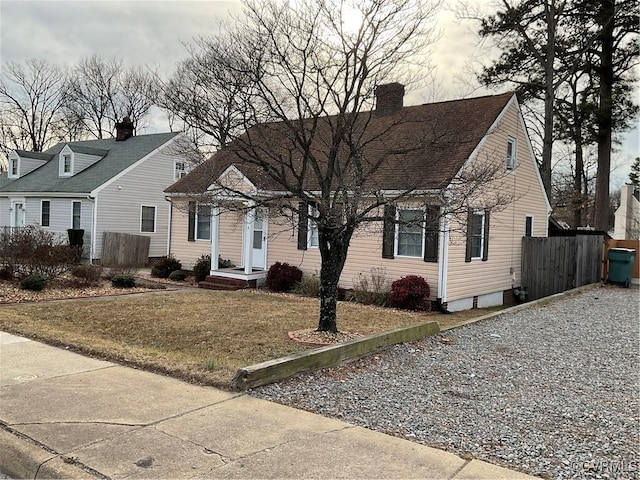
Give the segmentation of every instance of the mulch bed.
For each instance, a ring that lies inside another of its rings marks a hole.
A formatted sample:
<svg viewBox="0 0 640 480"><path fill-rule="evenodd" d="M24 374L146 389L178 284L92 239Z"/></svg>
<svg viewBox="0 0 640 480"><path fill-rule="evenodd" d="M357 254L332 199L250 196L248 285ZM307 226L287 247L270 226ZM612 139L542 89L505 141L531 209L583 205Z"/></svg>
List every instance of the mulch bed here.
<svg viewBox="0 0 640 480"><path fill-rule="evenodd" d="M89 285L84 285L78 280L67 274L53 280L41 291L22 290L18 281L0 281L0 304L11 304L31 302L39 302L55 300L81 298L118 295L147 292L156 290L160 288L166 289L166 286L154 284L142 285L131 288L117 288L112 286L110 281L106 279L102 279L95 284Z"/></svg>
<svg viewBox="0 0 640 480"><path fill-rule="evenodd" d="M336 333L324 332L320 332L313 329L303 329L305 330L300 330L288 332L289 338L301 344L322 346L345 342L364 336L364 335L357 332L353 332L341 331Z"/></svg>

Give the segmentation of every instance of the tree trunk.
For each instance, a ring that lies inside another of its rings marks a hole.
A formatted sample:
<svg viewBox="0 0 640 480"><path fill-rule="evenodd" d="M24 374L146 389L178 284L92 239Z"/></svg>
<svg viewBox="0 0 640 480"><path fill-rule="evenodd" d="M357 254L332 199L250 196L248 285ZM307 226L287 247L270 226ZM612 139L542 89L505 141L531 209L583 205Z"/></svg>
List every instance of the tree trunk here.
<svg viewBox="0 0 640 480"><path fill-rule="evenodd" d="M602 0L598 17L598 22L601 29L600 41L601 45L600 56L600 66L599 77L600 81L599 98L599 108L597 117L598 165L596 181L595 204L595 230L608 231L609 215L609 190L611 155L612 125L612 98L614 75L613 65L615 0Z"/></svg>
<svg viewBox="0 0 640 480"><path fill-rule="evenodd" d="M544 127L544 132L541 171L541 176L547 196L551 199L551 188L552 174L551 170L552 158L554 115L555 90L554 85L555 40L556 34L556 14L554 1L552 0L546 5L547 29L547 43L544 67L545 73Z"/></svg>
<svg viewBox="0 0 640 480"><path fill-rule="evenodd" d="M578 134L575 139L575 166L574 189L574 209L573 213L574 219L574 228L576 229L582 225L583 219L584 200L582 190L582 182L584 165L582 141L581 135Z"/></svg>
<svg viewBox="0 0 640 480"><path fill-rule="evenodd" d="M582 122L581 109L578 105L578 95L575 87L574 89L572 102L573 104L573 138L575 150L574 194L573 217L573 227L576 229L582 225L583 221L584 199L582 189L582 183L584 167L582 128Z"/></svg>
<svg viewBox="0 0 640 480"><path fill-rule="evenodd" d="M340 276L344 266L351 236L349 233L337 234L330 230L326 232L320 227L318 228L319 246L321 257L320 288L320 311L317 331L330 332L337 333L337 289Z"/></svg>

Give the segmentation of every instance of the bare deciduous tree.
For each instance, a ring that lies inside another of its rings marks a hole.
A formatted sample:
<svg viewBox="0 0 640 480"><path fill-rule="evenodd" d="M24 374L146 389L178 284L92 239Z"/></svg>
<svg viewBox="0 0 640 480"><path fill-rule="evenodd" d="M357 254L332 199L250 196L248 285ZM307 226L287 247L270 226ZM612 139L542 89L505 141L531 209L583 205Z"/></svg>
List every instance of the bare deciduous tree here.
<svg viewBox="0 0 640 480"><path fill-rule="evenodd" d="M435 118L427 122L405 114L403 110L382 113L383 106L372 109L375 89L393 79L417 85L428 61L424 55L433 36L430 21L434 5L414 0L371 0L367 1L311 0L291 3L275 1L245 3L245 16L228 26L222 36L199 42L199 49L192 52L193 62L182 65L196 71L181 73L189 79L186 90L177 94L185 120L198 128L216 130L222 124L216 116L208 117L208 99L232 99L234 127L226 131L228 147L213 158L221 160L208 172L201 169L195 173L214 180L229 157L270 186L269 195L252 193L224 182L211 184L202 200L212 202L210 195L243 199L253 207L266 206L274 210L292 228L300 218L311 220L317 229L321 262L319 331L336 331L337 287L354 231L365 224L382 224L385 208L404 202L442 206L448 213L468 213L469 202L482 200L488 209L509 203L496 188L497 196L481 194L481 189L497 179L496 172L505 170L489 162L463 170L445 195L441 189L446 186L433 180L433 172L417 171L409 165L403 166L397 159L416 154L429 143L442 141L444 149L463 141L459 125L447 125L447 118ZM215 81L213 96L199 96L200 67L214 61L223 81ZM412 141L406 142L407 128L412 134ZM234 79L241 79L241 90Z"/></svg>
<svg viewBox="0 0 640 480"><path fill-rule="evenodd" d="M154 75L139 68L124 69L122 60L114 58L106 60L97 55L82 59L75 67L67 83L67 98L65 109L67 117L74 120L73 124L79 124L83 130L96 138L108 138L114 135L115 124L127 115L137 127L144 119L153 105L155 94Z"/></svg>
<svg viewBox="0 0 640 480"><path fill-rule="evenodd" d="M39 152L43 150L54 140L54 131L59 122L62 105L65 100L64 85L66 76L64 70L44 60L31 59L23 63L9 62L3 66L0 81L0 146L5 154L14 149L29 150Z"/></svg>

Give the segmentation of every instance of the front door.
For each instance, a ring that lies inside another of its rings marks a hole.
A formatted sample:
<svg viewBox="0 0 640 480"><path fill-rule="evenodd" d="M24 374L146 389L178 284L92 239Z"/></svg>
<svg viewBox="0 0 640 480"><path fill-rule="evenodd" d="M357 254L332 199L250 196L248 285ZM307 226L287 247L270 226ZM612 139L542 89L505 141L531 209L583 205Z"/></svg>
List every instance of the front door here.
<svg viewBox="0 0 640 480"><path fill-rule="evenodd" d="M267 210L262 208L256 208L255 213L252 247L252 267L256 269L265 269L266 263L267 214Z"/></svg>
<svg viewBox="0 0 640 480"><path fill-rule="evenodd" d="M12 202L11 225L11 227L25 227L25 211L23 202L15 201L17 202Z"/></svg>

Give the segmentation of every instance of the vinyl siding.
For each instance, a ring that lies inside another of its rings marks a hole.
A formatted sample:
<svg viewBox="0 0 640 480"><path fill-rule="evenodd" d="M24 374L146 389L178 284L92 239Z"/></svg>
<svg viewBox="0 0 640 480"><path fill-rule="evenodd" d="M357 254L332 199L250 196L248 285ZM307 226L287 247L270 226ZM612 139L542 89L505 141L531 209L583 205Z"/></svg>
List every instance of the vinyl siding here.
<svg viewBox="0 0 640 480"><path fill-rule="evenodd" d="M19 164L19 171L18 173L20 177L24 176L43 165L47 162L42 160L20 157Z"/></svg>
<svg viewBox="0 0 640 480"><path fill-rule="evenodd" d="M196 261L201 255L211 255L211 242L202 240L188 241L188 200L174 199L171 230L171 254L181 261L184 268L191 269ZM219 254L221 258L232 261L237 266L241 265L242 261L243 218L238 212L222 211L219 217Z"/></svg>
<svg viewBox="0 0 640 480"><path fill-rule="evenodd" d="M97 156L79 153L73 153L74 171L73 171L74 175L78 173L92 165L101 159L101 157Z"/></svg>
<svg viewBox="0 0 640 480"><path fill-rule="evenodd" d="M24 202L25 208L25 225L41 225L41 200L50 200L50 226L43 229L54 234L60 240L66 243L68 239L67 229L72 228L72 202L77 201L81 202L81 221L80 228L85 229L84 239L85 255L88 255L91 242L91 233L93 214L93 204L89 199L83 198L61 198L39 197L27 197ZM13 197L0 199L0 226L6 226L10 225L10 200L14 198L25 198L17 196Z"/></svg>
<svg viewBox="0 0 640 480"><path fill-rule="evenodd" d="M447 273L447 302L470 297L498 292L520 285L521 277L521 252L522 238L525 233L526 215L533 216L533 236L546 237L548 220L544 193L536 173L537 166L529 151L527 138L519 119L516 107L512 104L505 113L500 124L487 138L475 161L480 161L485 158L506 158L507 136L517 138L517 157L515 170L506 177L506 185L516 196L516 201L510 204L502 212L491 212L490 220L488 261L477 259L465 263L465 225L453 225L452 230Z"/></svg>
<svg viewBox="0 0 640 480"><path fill-rule="evenodd" d="M167 252L168 221L170 203L166 201L163 190L173 183L174 169L174 156L159 151L151 157L138 164L132 169L97 193L98 211L98 219L96 229L96 241L94 257L100 259L104 232L112 232L125 233L150 237L149 257L165 256ZM141 233L141 207L143 206L156 206L156 216L155 233Z"/></svg>
<svg viewBox="0 0 640 480"><path fill-rule="evenodd" d="M9 198L5 197L0 197L0 227L6 227L10 225L10 202Z"/></svg>
<svg viewBox="0 0 640 480"><path fill-rule="evenodd" d="M394 281L406 275L419 275L424 277L431 287L431 298L435 299L437 295L437 277L438 263L426 262L421 258L397 257L393 259L382 258L382 222L374 224L367 224L357 230L352 238L339 284L343 288L353 288L360 274L369 276L372 268L382 268L389 286ZM270 217L267 260L269 266L278 261L296 265L308 274L320 272L320 253L318 248L309 248L305 250L297 250L297 231L285 226Z"/></svg>

